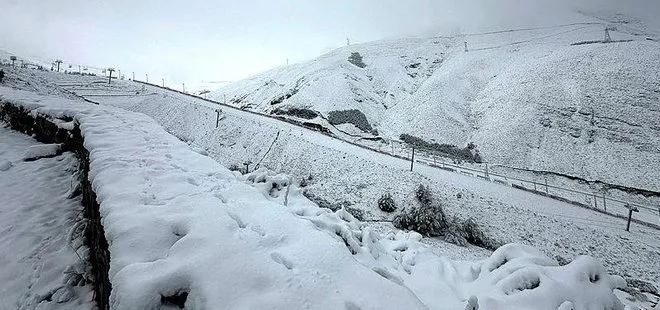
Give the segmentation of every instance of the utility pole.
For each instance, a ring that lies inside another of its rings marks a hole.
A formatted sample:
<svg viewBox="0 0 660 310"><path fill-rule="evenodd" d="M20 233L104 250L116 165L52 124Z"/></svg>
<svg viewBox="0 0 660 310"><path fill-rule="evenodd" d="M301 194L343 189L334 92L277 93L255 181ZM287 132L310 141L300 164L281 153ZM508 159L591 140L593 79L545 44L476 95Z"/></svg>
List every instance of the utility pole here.
<svg viewBox="0 0 660 310"><path fill-rule="evenodd" d="M414 160L415 154L415 149L413 146L412 150L411 161L410 171L413 171Z"/></svg>
<svg viewBox="0 0 660 310"><path fill-rule="evenodd" d="M57 63L57 72L60 72L60 64L64 62L63 61L59 59L58 58L55 62Z"/></svg>
<svg viewBox="0 0 660 310"><path fill-rule="evenodd" d="M15 62L17 59L17 57L15 56L10 56L10 59L12 63L12 67L15 67Z"/></svg>
<svg viewBox="0 0 660 310"><path fill-rule="evenodd" d="M165 85L164 82L164 78L160 79L162 80L162 86L164 89Z"/></svg>
<svg viewBox="0 0 660 310"><path fill-rule="evenodd" d="M79 73L82 73L82 69L80 65L78 66L79 68Z"/></svg>
<svg viewBox="0 0 660 310"><path fill-rule="evenodd" d="M350 41L348 37L347 36L346 41L347 46L351 45L350 44Z"/></svg>
<svg viewBox="0 0 660 310"><path fill-rule="evenodd" d="M108 83L110 84L111 83L112 75L112 73L116 70L113 68L108 68L107 70L109 73L109 79Z"/></svg>
<svg viewBox="0 0 660 310"><path fill-rule="evenodd" d="M135 81L135 74L136 73L132 72L132 80Z"/></svg>
<svg viewBox="0 0 660 310"><path fill-rule="evenodd" d="M145 74L146 82L147 84L149 82L148 78L148 74Z"/></svg>
<svg viewBox="0 0 660 310"><path fill-rule="evenodd" d="M185 83L182 83L182 90L184 94L185 92Z"/></svg>

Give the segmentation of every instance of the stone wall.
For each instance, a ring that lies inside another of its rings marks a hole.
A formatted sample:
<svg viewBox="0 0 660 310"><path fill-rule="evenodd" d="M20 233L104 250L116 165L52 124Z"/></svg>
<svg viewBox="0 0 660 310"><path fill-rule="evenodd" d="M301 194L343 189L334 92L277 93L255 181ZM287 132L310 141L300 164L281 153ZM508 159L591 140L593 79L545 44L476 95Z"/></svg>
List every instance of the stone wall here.
<svg viewBox="0 0 660 310"><path fill-rule="evenodd" d="M95 299L100 309L108 309L111 286L108 276L110 261L110 255L101 220L98 202L88 177L89 171L89 153L84 147L83 138L77 123L71 131L60 128L49 119L42 116L32 116L28 110L15 106L8 102L0 103L0 118L10 125L12 129L35 137L40 143L61 143L63 151L70 151L76 154L80 164L79 171L82 194L82 202L84 209L84 216L87 222L85 234L85 244L90 250L90 261L94 278Z"/></svg>

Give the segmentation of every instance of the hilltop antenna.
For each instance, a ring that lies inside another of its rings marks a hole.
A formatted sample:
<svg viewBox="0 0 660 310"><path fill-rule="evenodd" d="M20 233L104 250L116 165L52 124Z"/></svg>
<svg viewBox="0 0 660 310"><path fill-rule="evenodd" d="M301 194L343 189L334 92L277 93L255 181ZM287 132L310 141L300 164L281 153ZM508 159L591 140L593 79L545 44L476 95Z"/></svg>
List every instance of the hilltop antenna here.
<svg viewBox="0 0 660 310"><path fill-rule="evenodd" d="M10 56L10 59L12 63L12 67L15 67L15 62L17 59L17 57L15 56Z"/></svg>
<svg viewBox="0 0 660 310"><path fill-rule="evenodd" d="M346 41L347 46L351 45L350 44L350 41L348 37L347 36Z"/></svg>
<svg viewBox="0 0 660 310"><path fill-rule="evenodd" d="M612 26L607 26L605 29L605 35L604 42L608 43L612 41L611 39L610 32L611 31L616 31L617 29L616 27Z"/></svg>

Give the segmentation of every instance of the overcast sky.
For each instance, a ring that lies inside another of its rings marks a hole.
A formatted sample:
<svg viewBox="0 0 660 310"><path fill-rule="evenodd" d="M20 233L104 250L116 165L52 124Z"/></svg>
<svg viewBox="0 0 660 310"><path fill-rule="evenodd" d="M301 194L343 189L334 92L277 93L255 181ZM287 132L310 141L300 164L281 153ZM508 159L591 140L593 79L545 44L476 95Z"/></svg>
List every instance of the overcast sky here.
<svg viewBox="0 0 660 310"><path fill-rule="evenodd" d="M229 1L195 0L0 0L0 48L27 57L37 57L48 60L59 58L72 63L100 67L118 67L128 76L133 70L139 77L147 73L156 81L163 77L168 81L195 83L202 80L237 80L285 63L288 58L292 63L311 59L346 43L347 36L354 43L415 35L446 34L459 30L468 31L503 29L511 27L558 24L574 20L577 16L570 12L575 8L623 10L658 18L660 11L657 0L583 0L579 1L561 0L550 1L516 0L243 0Z"/></svg>

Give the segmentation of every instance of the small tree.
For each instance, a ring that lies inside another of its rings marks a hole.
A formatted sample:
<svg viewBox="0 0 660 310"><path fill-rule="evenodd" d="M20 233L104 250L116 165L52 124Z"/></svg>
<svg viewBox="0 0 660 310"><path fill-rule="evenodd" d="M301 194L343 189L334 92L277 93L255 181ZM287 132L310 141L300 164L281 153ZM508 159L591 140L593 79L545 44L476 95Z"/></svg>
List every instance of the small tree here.
<svg viewBox="0 0 660 310"><path fill-rule="evenodd" d="M350 62L356 66L361 68L365 68L366 66L366 64L364 64L362 56L357 52L352 52L348 59L349 63Z"/></svg>

